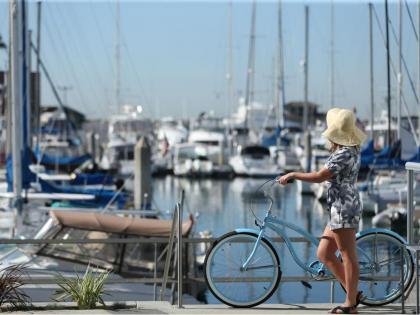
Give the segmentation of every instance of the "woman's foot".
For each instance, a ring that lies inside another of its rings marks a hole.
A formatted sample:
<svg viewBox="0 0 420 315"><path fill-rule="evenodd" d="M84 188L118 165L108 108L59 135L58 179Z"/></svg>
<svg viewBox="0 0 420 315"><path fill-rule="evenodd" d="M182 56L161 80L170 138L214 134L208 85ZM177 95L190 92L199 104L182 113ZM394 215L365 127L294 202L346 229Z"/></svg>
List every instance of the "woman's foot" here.
<svg viewBox="0 0 420 315"><path fill-rule="evenodd" d="M336 314L356 314L358 313L357 309L357 305L352 305L354 306L339 306L335 307L329 311L329 313Z"/></svg>

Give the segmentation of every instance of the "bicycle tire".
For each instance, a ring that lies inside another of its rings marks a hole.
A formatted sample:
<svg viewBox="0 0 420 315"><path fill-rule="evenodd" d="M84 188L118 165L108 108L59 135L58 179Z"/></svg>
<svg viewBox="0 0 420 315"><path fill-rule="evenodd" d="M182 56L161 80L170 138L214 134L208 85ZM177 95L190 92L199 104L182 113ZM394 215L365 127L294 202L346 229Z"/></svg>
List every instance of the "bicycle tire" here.
<svg viewBox="0 0 420 315"><path fill-rule="evenodd" d="M390 297L383 300L374 300L370 298L367 292L363 292L365 299L361 301L361 304L368 306L381 306L389 304L395 301L400 298L403 293L400 288ZM414 274L414 268L413 257L410 251L404 248L404 253L405 261L404 263L408 262L408 267L405 269L408 271L408 275L404 275L405 279L404 284L404 293L409 287L412 281ZM401 247L404 243L399 239L391 234L380 231L377 232L373 231L372 232L365 234L361 236L356 239L356 245L367 238L371 238L374 234L377 237L390 240L397 246ZM341 286L344 291L345 291L345 287ZM360 280L359 285L361 281Z"/></svg>
<svg viewBox="0 0 420 315"><path fill-rule="evenodd" d="M223 235L219 239L214 242L207 252L204 264L204 271L206 284L212 294L221 302L227 305L238 308L247 308L256 306L263 303L271 297L278 287L281 277L280 261L276 251L271 243L265 239L261 239L260 247L267 249L277 267L272 269L274 270L279 269L274 274L273 280L271 285L264 295L260 297L256 300L239 303L232 300L223 295L214 283L210 269L216 251L226 242L233 239L243 237L250 239L254 239L256 241L258 236L249 232L238 232L234 231Z"/></svg>

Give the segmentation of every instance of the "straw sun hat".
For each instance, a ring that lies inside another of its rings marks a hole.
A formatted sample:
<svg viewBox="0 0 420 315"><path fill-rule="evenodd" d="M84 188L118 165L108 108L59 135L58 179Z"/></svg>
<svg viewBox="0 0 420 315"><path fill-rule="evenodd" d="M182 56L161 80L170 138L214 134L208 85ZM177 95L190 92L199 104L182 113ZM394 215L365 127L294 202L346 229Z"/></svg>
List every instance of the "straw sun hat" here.
<svg viewBox="0 0 420 315"><path fill-rule="evenodd" d="M361 145L367 137L355 124L356 120L354 115L352 111L345 109L337 108L333 108L328 111L326 116L327 124L327 129L321 134L325 137L332 142L345 146L352 146Z"/></svg>

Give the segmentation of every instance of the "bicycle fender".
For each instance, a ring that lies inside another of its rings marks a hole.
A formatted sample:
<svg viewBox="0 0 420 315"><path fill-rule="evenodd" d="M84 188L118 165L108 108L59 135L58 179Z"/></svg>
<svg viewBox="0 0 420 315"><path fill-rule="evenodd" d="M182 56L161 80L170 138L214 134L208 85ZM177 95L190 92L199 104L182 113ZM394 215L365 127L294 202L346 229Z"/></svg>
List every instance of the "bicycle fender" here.
<svg viewBox="0 0 420 315"><path fill-rule="evenodd" d="M395 232L387 229L379 228L372 228L365 230L361 231L356 234L356 239L365 235L375 233L382 233L390 235L396 238L402 242L403 244L407 244L407 242L402 236Z"/></svg>
<svg viewBox="0 0 420 315"><path fill-rule="evenodd" d="M234 232L241 233L248 233L253 234L257 237L259 236L260 230L248 228L239 228L234 230L236 231ZM262 237L269 242L273 247L273 248L277 248L273 241L268 237L265 235Z"/></svg>

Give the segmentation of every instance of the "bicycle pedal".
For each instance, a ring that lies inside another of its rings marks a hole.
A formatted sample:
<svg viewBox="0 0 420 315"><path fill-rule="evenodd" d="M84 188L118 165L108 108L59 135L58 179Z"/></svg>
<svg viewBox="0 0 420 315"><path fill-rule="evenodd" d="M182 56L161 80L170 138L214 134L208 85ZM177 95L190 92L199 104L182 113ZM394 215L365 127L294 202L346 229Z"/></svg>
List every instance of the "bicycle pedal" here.
<svg viewBox="0 0 420 315"><path fill-rule="evenodd" d="M312 285L309 283L303 280L299 281L303 284L302 285L310 289L312 289Z"/></svg>

